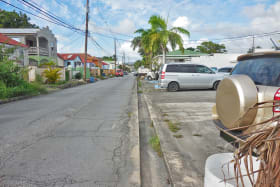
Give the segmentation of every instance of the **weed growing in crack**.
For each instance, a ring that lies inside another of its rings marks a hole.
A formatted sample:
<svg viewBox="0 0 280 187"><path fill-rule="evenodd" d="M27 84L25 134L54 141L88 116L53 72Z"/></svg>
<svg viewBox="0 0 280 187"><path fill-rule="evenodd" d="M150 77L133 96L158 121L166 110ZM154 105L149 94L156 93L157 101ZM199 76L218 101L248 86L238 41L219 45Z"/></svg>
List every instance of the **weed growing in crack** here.
<svg viewBox="0 0 280 187"><path fill-rule="evenodd" d="M201 136L203 135L196 133L192 134L192 136L202 137Z"/></svg>
<svg viewBox="0 0 280 187"><path fill-rule="evenodd" d="M183 138L183 135L179 134L180 135L172 135L176 138Z"/></svg>
<svg viewBox="0 0 280 187"><path fill-rule="evenodd" d="M171 121L166 122L168 123L169 130L175 133L179 131L181 129L177 126L180 124L176 123L174 123Z"/></svg>
<svg viewBox="0 0 280 187"><path fill-rule="evenodd" d="M152 147L157 153L159 157L163 157L161 156L163 155L161 150L160 141L157 135L154 136L150 138L149 142Z"/></svg>
<svg viewBox="0 0 280 187"><path fill-rule="evenodd" d="M132 112L128 112L128 117L130 118L132 116Z"/></svg>
<svg viewBox="0 0 280 187"><path fill-rule="evenodd" d="M153 121L151 121L150 127L153 128L154 126Z"/></svg>
<svg viewBox="0 0 280 187"><path fill-rule="evenodd" d="M162 115L163 117L168 116L168 115L169 114L165 113Z"/></svg>

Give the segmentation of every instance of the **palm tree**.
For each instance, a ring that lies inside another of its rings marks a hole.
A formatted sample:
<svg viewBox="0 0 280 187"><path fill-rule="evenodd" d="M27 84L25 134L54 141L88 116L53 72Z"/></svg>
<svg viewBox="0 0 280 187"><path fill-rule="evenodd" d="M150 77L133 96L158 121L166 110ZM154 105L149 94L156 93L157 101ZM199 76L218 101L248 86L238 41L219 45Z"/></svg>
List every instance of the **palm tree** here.
<svg viewBox="0 0 280 187"><path fill-rule="evenodd" d="M131 45L133 48L134 51L137 47L138 49L138 53L142 56L145 61L146 65L150 64L150 59L152 48L151 49L150 36L149 38L151 31L150 29L144 30L146 29L139 29L134 32L139 34L141 35L136 37L132 40Z"/></svg>
<svg viewBox="0 0 280 187"><path fill-rule="evenodd" d="M165 64L165 61L167 49L167 44L170 44L173 51L178 46L181 51L184 52L183 41L182 37L178 33L188 36L190 35L189 31L181 27L174 27L170 29L167 28L167 21L166 21L161 17L156 15L152 15L149 20L149 24L151 25L151 31L149 35L150 43L150 44L154 51L161 49L163 56L163 64Z"/></svg>

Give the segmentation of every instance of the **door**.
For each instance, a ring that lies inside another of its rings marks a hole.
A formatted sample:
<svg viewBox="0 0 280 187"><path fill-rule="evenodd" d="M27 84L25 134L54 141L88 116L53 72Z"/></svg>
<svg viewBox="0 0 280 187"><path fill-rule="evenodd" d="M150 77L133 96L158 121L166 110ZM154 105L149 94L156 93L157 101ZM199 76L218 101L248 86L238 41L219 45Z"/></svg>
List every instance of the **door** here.
<svg viewBox="0 0 280 187"><path fill-rule="evenodd" d="M211 85L213 80L216 75L211 69L205 66L201 65L196 65L196 78L195 80L196 84L196 88L201 89L212 88L213 85Z"/></svg>
<svg viewBox="0 0 280 187"><path fill-rule="evenodd" d="M181 88L190 89L191 89L195 88L195 84L194 79L196 73L195 72L195 65L191 64L180 64L179 66L178 64L179 75L179 79L178 77L179 83Z"/></svg>

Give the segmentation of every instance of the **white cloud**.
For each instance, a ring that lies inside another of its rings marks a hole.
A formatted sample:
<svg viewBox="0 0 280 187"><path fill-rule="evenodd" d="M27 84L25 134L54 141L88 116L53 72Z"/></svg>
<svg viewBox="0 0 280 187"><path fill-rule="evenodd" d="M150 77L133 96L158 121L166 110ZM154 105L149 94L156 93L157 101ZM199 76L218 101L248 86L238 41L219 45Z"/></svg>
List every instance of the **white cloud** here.
<svg viewBox="0 0 280 187"><path fill-rule="evenodd" d="M130 42L124 42L124 44L123 42L118 50L121 56L122 55L124 51L127 57L129 57L129 61L134 61L141 58L139 54L138 55L137 50L135 51L132 49L131 44Z"/></svg>
<svg viewBox="0 0 280 187"><path fill-rule="evenodd" d="M133 21L127 18L126 18L122 20L121 20L117 26L112 28L113 31L119 33L125 34L129 34L134 32L136 30L135 25Z"/></svg>
<svg viewBox="0 0 280 187"><path fill-rule="evenodd" d="M184 16L180 16L173 22L172 26L175 27L182 27L186 29L188 28L191 23L191 22L188 17Z"/></svg>

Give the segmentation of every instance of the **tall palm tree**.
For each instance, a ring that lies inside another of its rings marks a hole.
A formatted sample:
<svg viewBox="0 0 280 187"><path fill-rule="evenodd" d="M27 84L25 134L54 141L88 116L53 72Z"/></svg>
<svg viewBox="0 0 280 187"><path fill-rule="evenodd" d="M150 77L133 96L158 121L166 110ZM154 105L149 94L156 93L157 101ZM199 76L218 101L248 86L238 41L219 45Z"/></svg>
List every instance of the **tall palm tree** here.
<svg viewBox="0 0 280 187"><path fill-rule="evenodd" d="M152 46L153 50L156 50L161 49L163 56L163 64L165 64L166 53L168 48L167 47L168 44L170 44L173 51L178 46L181 51L184 52L183 41L182 37L179 35L182 34L189 36L190 35L189 31L181 27L174 27L170 29L168 29L167 25L167 21L166 21L161 17L156 15L152 15L149 20L149 24L151 25L151 31L149 35L150 39L150 45Z"/></svg>

